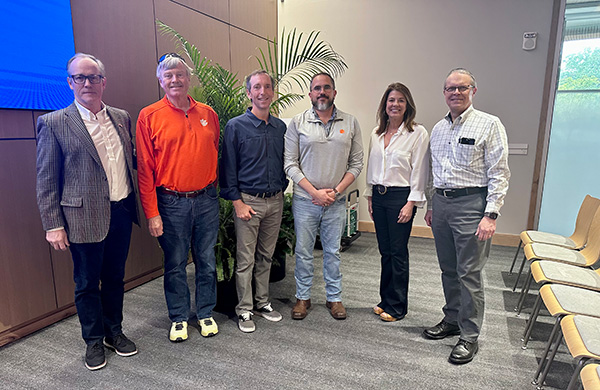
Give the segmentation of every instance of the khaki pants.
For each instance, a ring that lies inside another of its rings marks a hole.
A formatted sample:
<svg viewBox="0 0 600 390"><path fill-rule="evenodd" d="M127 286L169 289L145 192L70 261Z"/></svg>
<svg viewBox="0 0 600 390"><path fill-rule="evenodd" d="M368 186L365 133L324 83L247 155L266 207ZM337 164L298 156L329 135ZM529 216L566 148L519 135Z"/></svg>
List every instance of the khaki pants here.
<svg viewBox="0 0 600 390"><path fill-rule="evenodd" d="M236 272L236 284L239 303L236 307L236 315L253 310L252 280L254 276L256 305L258 309L269 303L269 277L273 254L279 233L283 208L283 192L269 198L259 198L243 193L241 195L242 201L251 207L256 213L250 220L244 221L234 216L234 221L236 230L237 246L236 259L237 263Z"/></svg>

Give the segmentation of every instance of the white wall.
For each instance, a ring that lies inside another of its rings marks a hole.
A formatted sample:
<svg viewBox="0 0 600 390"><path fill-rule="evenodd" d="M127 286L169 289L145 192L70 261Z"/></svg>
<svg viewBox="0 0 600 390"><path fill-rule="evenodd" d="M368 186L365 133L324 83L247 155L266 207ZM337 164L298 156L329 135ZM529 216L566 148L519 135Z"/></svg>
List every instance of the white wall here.
<svg viewBox="0 0 600 390"><path fill-rule="evenodd" d="M389 83L397 81L404 83L410 88L417 106L417 120L430 131L436 122L448 112L441 91L447 71L460 65L474 72L479 87L474 99L474 107L500 117L507 130L509 143L529 144L529 155L511 155L509 161L512 174L509 191L498 224L498 232L517 234L526 228L538 130L554 2L559 0L341 0L284 0L279 2L279 31L295 27L307 33L313 30L321 31L321 38L327 41L346 59L349 69L337 82L336 106L356 116L361 124L365 148L368 148L368 135L375 125L375 113L382 94ZM537 48L531 52L522 50L523 32L538 32ZM282 115L288 117L307 109L311 102L307 98ZM360 220L369 220L365 200L360 205ZM358 180L358 189L365 189L365 169ZM414 224L425 225L420 210Z"/></svg>

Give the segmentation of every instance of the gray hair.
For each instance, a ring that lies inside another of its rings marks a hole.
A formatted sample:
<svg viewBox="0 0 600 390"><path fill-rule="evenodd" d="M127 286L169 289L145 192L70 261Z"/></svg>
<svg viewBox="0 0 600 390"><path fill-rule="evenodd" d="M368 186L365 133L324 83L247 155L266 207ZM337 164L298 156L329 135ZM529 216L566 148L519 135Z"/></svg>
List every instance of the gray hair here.
<svg viewBox="0 0 600 390"><path fill-rule="evenodd" d="M446 78L447 79L451 74L455 73L464 74L470 77L471 79L471 83L469 84L475 88L477 88L477 84L473 74L468 70L464 68L460 67L451 70L448 74ZM445 83L444 81L444 85L445 87Z"/></svg>
<svg viewBox="0 0 600 390"><path fill-rule="evenodd" d="M68 73L70 65L74 60L82 58L87 58L95 62L97 65L102 76L105 76L105 69L104 65L99 59L92 55L84 53L78 52L80 53L77 53L72 57L68 60L66 70L67 68L67 73Z"/></svg>
<svg viewBox="0 0 600 390"><path fill-rule="evenodd" d="M156 76L159 80L162 72L168 70L176 68L180 63L183 64L186 71L187 76L190 77L192 73L192 69L187 65L183 59L175 56L168 56L158 64L156 72Z"/></svg>
<svg viewBox="0 0 600 390"><path fill-rule="evenodd" d="M250 92L251 86L251 78L256 75L264 74L268 76L270 77L272 88L275 89L275 81L272 75L268 72L264 70L255 70L245 78L246 90Z"/></svg>

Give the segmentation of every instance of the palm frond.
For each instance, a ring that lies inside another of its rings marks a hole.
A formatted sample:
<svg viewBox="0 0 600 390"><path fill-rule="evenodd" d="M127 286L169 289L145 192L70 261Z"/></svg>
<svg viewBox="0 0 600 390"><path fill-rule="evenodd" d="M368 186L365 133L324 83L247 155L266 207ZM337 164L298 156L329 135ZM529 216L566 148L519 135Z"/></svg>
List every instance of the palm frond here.
<svg viewBox="0 0 600 390"><path fill-rule="evenodd" d="M335 78L344 73L347 68L344 58L333 49L330 44L319 39L320 32L312 31L305 40L304 32L297 33L295 28L287 34L284 28L278 45L277 40L267 41L267 54L259 48L260 56L255 56L261 68L273 74L279 84L279 88L285 93L292 90L295 85L303 92L308 88L311 79L315 74L323 72L329 73Z"/></svg>

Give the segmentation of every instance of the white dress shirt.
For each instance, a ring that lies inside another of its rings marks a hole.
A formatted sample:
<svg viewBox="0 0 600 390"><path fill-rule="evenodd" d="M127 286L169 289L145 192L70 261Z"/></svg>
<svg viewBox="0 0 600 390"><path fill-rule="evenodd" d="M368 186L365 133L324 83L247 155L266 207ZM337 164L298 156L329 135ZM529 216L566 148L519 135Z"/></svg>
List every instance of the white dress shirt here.
<svg viewBox="0 0 600 390"><path fill-rule="evenodd" d="M431 147L433 187L444 189L453 189L469 187L487 187L487 205L485 211L498 213L503 204L507 192L510 175L508 164L508 143L505 129L498 117L474 109L472 105L453 121L449 114L437 123L432 130L431 139Z"/></svg>
<svg viewBox="0 0 600 390"><path fill-rule="evenodd" d="M366 196L372 196L372 185L381 185L387 187L410 187L410 193L407 201L414 201L416 206L422 207L426 200L425 192L429 176L429 161L430 157L429 144L429 136L425 128L420 125L413 125L414 132L409 132L403 123L398 130L392 137L386 149L384 142L385 132L377 136L375 128L371 134L367 170L367 183Z"/></svg>
<svg viewBox="0 0 600 390"><path fill-rule="evenodd" d="M131 191L122 142L112 121L107 113L106 108L103 103L102 110L95 115L76 101L75 102L85 125L93 141L100 158L103 167L107 176L111 201L118 201L126 198Z"/></svg>

